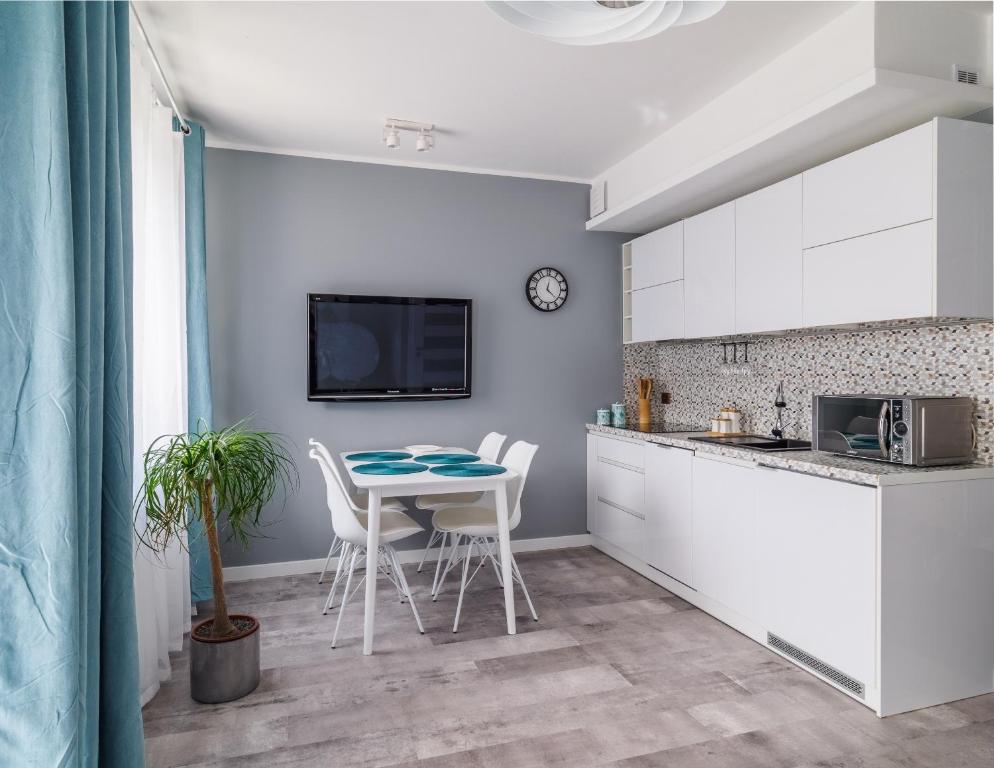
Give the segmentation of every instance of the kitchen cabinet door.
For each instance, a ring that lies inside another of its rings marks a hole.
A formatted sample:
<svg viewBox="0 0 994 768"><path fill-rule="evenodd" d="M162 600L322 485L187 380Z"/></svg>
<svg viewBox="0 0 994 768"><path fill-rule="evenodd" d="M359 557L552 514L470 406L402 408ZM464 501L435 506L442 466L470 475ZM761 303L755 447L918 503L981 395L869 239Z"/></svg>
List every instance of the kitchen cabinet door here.
<svg viewBox="0 0 994 768"><path fill-rule="evenodd" d="M802 282L801 176L796 176L736 200L735 211L735 333L757 333L802 328Z"/></svg>
<svg viewBox="0 0 994 768"><path fill-rule="evenodd" d="M680 280L673 282L633 291L632 295L632 342L675 339L684 337L684 281Z"/></svg>
<svg viewBox="0 0 994 768"><path fill-rule="evenodd" d="M676 580L693 587L692 559L693 537L693 451L674 447L650 444L645 448L645 512L646 563Z"/></svg>
<svg viewBox="0 0 994 768"><path fill-rule="evenodd" d="M588 433L586 437L586 503L587 529L588 533L597 534L598 530L596 515L596 483L597 461L597 435Z"/></svg>
<svg viewBox="0 0 994 768"><path fill-rule="evenodd" d="M735 200L684 221L684 293L685 315L684 331L687 338L696 338L729 335L735 333Z"/></svg>
<svg viewBox="0 0 994 768"><path fill-rule="evenodd" d="M754 617L755 513L755 464L698 454L693 459L693 586L700 592L718 601L749 620Z"/></svg>
<svg viewBox="0 0 994 768"><path fill-rule="evenodd" d="M933 221L925 221L806 250L803 255L804 289L802 304L805 327L925 317L933 315Z"/></svg>
<svg viewBox="0 0 994 768"><path fill-rule="evenodd" d="M933 123L930 122L833 160L803 173L803 233L804 247L809 248L924 220L933 217L932 191L933 187Z"/></svg>
<svg viewBox="0 0 994 768"><path fill-rule="evenodd" d="M765 628L798 648L870 687L875 687L876 535L876 489L787 471L758 468L756 486L759 502L756 507L756 617Z"/></svg>
<svg viewBox="0 0 994 768"><path fill-rule="evenodd" d="M681 221L633 240L631 244L632 264L632 289L637 290L683 279L683 222Z"/></svg>

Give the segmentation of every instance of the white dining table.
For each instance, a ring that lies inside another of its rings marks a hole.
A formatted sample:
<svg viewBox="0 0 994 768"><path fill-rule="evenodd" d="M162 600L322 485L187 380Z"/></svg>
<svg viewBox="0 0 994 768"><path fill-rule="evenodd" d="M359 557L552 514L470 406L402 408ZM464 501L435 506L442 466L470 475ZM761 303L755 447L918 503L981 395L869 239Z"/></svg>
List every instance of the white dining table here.
<svg viewBox="0 0 994 768"><path fill-rule="evenodd" d="M511 559L507 483L518 475L510 468L501 474L479 477L461 477L436 474L428 470L400 475L373 475L354 472L355 467L370 461L351 461L346 457L363 451L342 451L340 457L355 488L368 491L367 544L366 574L376 574L378 565L378 546L382 497L421 496L419 495L493 491L495 495L501 572L508 634L516 634L515 615ZM372 655L373 648L377 579L367 577L365 581L365 605L363 639L363 655ZM446 448L445 452L471 452L464 449ZM403 448L378 450L412 453Z"/></svg>

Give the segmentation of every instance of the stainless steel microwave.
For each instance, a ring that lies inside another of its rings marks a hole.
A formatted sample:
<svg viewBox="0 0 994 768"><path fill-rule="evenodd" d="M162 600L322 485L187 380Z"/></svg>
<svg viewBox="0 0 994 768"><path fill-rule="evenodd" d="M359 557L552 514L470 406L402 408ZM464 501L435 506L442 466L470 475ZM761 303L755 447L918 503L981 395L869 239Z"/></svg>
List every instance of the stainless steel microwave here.
<svg viewBox="0 0 994 768"><path fill-rule="evenodd" d="M974 437L973 424L973 401L968 397L861 395L815 395L813 402L813 449L822 451L912 466L929 466L968 463L973 460Z"/></svg>

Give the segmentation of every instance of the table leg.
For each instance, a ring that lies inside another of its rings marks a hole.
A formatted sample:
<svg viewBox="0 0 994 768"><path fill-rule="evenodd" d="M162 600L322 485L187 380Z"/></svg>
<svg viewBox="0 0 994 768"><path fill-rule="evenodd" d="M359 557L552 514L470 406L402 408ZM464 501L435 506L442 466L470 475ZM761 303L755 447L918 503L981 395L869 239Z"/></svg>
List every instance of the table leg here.
<svg viewBox="0 0 994 768"><path fill-rule="evenodd" d="M365 594L365 604L363 642L363 655L371 655L373 651L373 646L376 594L378 567L378 547L380 526L381 490L373 488L369 490L368 499L366 571Z"/></svg>
<svg viewBox="0 0 994 768"><path fill-rule="evenodd" d="M512 572L510 542L508 501L507 496L507 482L501 482L495 490L500 559L504 593L507 628L508 634L516 634L514 598L514 584Z"/></svg>

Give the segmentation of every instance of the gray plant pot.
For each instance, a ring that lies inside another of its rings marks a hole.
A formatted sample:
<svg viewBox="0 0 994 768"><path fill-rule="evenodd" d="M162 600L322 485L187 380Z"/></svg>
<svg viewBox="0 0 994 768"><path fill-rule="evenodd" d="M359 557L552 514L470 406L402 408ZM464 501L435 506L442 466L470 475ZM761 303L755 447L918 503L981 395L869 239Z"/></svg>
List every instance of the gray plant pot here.
<svg viewBox="0 0 994 768"><path fill-rule="evenodd" d="M251 692L258 686L260 679L260 624L253 616L232 614L231 619L247 619L253 621L253 627L247 631L230 639L197 639L196 626L191 634L191 651L190 678L192 699L202 703L220 703L240 698ZM197 625L208 623L210 619Z"/></svg>

